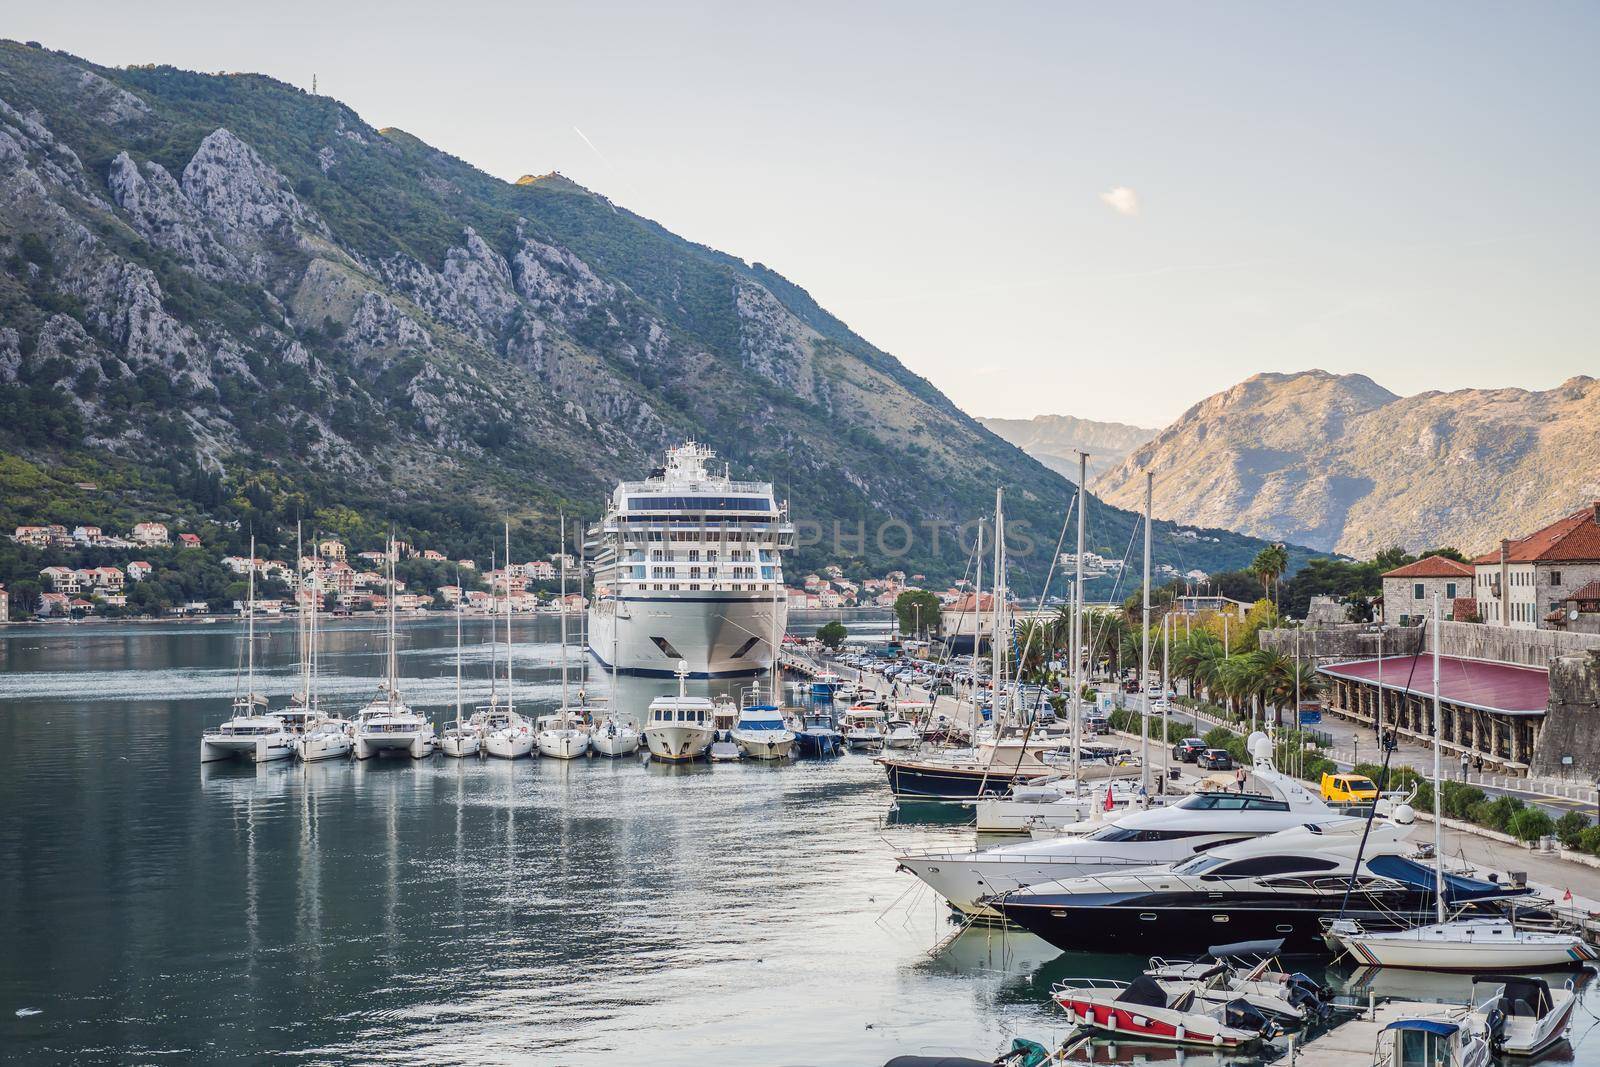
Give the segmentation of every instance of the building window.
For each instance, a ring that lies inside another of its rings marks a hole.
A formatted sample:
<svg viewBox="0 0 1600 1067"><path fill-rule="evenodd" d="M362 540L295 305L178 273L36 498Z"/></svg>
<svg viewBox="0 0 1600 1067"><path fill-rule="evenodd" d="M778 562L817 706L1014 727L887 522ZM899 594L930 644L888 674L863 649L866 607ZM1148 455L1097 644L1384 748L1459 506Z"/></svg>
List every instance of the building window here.
<svg viewBox="0 0 1600 1067"><path fill-rule="evenodd" d="M1446 584L1446 598L1453 600L1457 597L1457 584L1453 582Z"/></svg>
<svg viewBox="0 0 1600 1067"><path fill-rule="evenodd" d="M1561 572L1558 570L1553 570L1550 574L1550 583L1552 587L1560 587L1562 583Z"/></svg>
<svg viewBox="0 0 1600 1067"><path fill-rule="evenodd" d="M1418 600L1424 599L1424 587L1422 583L1415 583L1413 587L1413 599Z"/></svg>

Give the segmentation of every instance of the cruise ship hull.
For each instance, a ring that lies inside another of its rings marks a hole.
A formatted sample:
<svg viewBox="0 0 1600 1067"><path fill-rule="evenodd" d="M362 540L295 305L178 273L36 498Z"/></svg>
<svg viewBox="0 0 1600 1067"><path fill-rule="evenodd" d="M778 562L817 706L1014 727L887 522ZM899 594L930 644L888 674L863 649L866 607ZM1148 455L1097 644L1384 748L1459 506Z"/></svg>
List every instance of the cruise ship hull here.
<svg viewBox="0 0 1600 1067"><path fill-rule="evenodd" d="M598 600L589 608L589 650L602 665L624 674L654 677L675 677L679 661L687 662L691 678L725 678L754 676L769 670L771 663L771 636L774 631L773 610L777 611L776 633L782 634L786 621L786 603L780 599L775 603L769 594L717 592L630 596L622 600Z"/></svg>

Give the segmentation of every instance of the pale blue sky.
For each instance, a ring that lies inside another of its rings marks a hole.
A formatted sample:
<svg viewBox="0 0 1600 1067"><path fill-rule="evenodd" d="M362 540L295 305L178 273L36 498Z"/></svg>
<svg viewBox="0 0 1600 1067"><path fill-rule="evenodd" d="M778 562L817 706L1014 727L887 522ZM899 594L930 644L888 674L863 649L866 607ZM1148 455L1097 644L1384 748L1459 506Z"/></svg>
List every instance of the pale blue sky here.
<svg viewBox="0 0 1600 1067"><path fill-rule="evenodd" d="M376 126L396 125L503 178L556 169L690 238L774 267L975 414L1021 416L1056 412L1161 425L1204 396L1259 370L1363 372L1399 393L1470 386L1550 387L1575 374L1600 371L1597 283L1600 6L1589 4L1010 4L694 4L250 3L94 3L12 5L0 30L113 65L158 61L201 70L256 70L342 98ZM1101 194L1132 189L1139 213L1119 213Z"/></svg>

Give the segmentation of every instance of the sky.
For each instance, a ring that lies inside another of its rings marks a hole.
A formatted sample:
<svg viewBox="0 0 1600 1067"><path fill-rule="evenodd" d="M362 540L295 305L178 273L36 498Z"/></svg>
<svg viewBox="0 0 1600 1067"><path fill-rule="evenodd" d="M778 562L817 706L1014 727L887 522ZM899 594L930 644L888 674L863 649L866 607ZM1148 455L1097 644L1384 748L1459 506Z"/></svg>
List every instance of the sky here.
<svg viewBox="0 0 1600 1067"><path fill-rule="evenodd" d="M1019 417L1059 413L1159 427L1208 395L1262 370L1363 373L1399 394L1472 387L1549 388L1578 373L1600 373L1597 164L1600 160L1600 4L1169 3L579 3L101 2L69 4L9 4L0 32L111 65L158 62L194 69L262 72L340 98L376 127L397 126L504 179L556 170L691 239L774 268L975 415Z"/></svg>

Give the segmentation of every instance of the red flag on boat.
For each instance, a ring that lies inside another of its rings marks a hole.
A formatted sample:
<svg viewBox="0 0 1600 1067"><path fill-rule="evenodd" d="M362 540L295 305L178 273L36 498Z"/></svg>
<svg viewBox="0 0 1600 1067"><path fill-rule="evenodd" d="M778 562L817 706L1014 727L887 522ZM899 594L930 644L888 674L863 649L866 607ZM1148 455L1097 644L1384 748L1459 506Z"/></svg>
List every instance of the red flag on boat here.
<svg viewBox="0 0 1600 1067"><path fill-rule="evenodd" d="M1565 891L1564 900L1570 902L1574 898L1569 888Z"/></svg>
<svg viewBox="0 0 1600 1067"><path fill-rule="evenodd" d="M1104 811L1111 811L1114 807L1112 787L1109 781L1107 791L1105 798L1104 805Z"/></svg>

